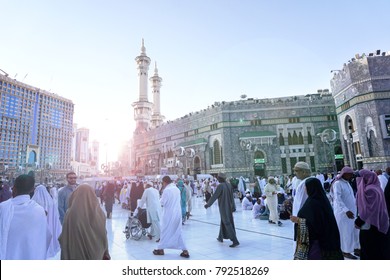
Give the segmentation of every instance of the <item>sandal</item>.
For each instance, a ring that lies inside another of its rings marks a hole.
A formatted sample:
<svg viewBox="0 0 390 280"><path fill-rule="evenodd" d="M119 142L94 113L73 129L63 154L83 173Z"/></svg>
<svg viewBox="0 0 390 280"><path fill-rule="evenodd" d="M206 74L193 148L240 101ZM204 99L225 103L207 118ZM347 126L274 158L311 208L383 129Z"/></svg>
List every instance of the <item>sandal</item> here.
<svg viewBox="0 0 390 280"><path fill-rule="evenodd" d="M156 255L164 255L164 250L162 249L155 249L154 251L153 249L153 254Z"/></svg>
<svg viewBox="0 0 390 280"><path fill-rule="evenodd" d="M180 256L185 258L189 258L190 256L188 252L189 251L183 251L180 255Z"/></svg>

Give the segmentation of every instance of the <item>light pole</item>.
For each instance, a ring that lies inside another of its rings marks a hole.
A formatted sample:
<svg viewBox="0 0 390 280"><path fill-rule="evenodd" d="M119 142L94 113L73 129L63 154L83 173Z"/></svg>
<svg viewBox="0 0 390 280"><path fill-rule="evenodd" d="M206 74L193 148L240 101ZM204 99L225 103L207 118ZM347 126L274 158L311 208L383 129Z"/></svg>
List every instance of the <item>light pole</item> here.
<svg viewBox="0 0 390 280"><path fill-rule="evenodd" d="M246 177L250 177L250 170L249 166L250 166L247 161L247 154L249 158L249 153L252 147L252 142L249 140L240 140L240 146L242 151L244 151L244 153L245 161L244 159L245 165L245 171Z"/></svg>
<svg viewBox="0 0 390 280"><path fill-rule="evenodd" d="M331 149L331 146L334 147L334 143L337 141L337 134L335 130L328 128L321 133L318 133L317 136L319 136L323 144L324 152L325 159L327 172L330 164L333 171L334 173L335 171L335 164L334 153L334 149L335 148ZM328 147L329 151L327 152L325 148L326 144ZM329 152L330 156L330 160L328 162L328 153ZM332 149L333 150L333 154L332 151Z"/></svg>

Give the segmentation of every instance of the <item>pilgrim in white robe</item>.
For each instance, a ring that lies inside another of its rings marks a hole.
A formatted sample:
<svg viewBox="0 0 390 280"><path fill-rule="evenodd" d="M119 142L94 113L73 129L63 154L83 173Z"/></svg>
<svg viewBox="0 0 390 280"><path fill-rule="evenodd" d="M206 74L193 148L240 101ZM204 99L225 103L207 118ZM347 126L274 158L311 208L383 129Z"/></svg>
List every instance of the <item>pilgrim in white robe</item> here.
<svg viewBox="0 0 390 280"><path fill-rule="evenodd" d="M309 178L314 178L312 177L308 177L304 179L299 181L298 180L300 179L296 179L295 183L293 179L293 185L297 183L295 190L294 188L293 191L294 194L293 199L293 204L292 215L294 216L298 216L298 213L299 211L302 207L308 197L306 190L305 181Z"/></svg>
<svg viewBox="0 0 390 280"><path fill-rule="evenodd" d="M51 237L49 232L44 209L38 204L35 201L31 200L29 195L19 195L0 204L0 259L5 260L43 260L47 258L47 253Z"/></svg>
<svg viewBox="0 0 390 280"><path fill-rule="evenodd" d="M278 206L277 192L279 192L281 188L277 185L268 183L265 187L264 191L267 198L267 202L268 208L270 212L269 216L269 220L275 223L279 223Z"/></svg>
<svg viewBox="0 0 390 280"><path fill-rule="evenodd" d="M148 187L150 188L146 188L143 194L139 204L141 208L145 205L146 205L147 213L147 223L151 223L151 230L150 234L156 238L157 240L160 239L160 235L161 231L160 222L161 212L162 212L161 208L159 192L158 190L152 187Z"/></svg>
<svg viewBox="0 0 390 280"><path fill-rule="evenodd" d="M316 177L321 183L322 187L324 187L325 178L323 174L321 173L320 173L316 175Z"/></svg>
<svg viewBox="0 0 390 280"><path fill-rule="evenodd" d="M262 210L261 206L262 208L261 204L260 204L256 202L253 206L252 211L252 215L253 219L255 219L259 217L260 217L261 213L262 215Z"/></svg>
<svg viewBox="0 0 390 280"><path fill-rule="evenodd" d="M360 248L358 241L359 230L355 228L354 222L357 215L357 211L356 200L354 196L353 190L348 181L347 181L342 178L333 183L333 204L334 212L336 220L339 230L340 234L341 248L342 252L347 253L353 253L355 249ZM347 211L351 211L356 217L352 219L349 219L346 214Z"/></svg>
<svg viewBox="0 0 390 280"><path fill-rule="evenodd" d="M260 181L260 187L262 194L264 194L264 190L267 183L265 178L262 178Z"/></svg>
<svg viewBox="0 0 390 280"><path fill-rule="evenodd" d="M381 174L377 176L380 182L381 187L383 191L385 190L388 180L383 174Z"/></svg>
<svg viewBox="0 0 390 280"><path fill-rule="evenodd" d="M191 213L192 209L192 197L193 193L192 189L189 184L184 184L184 186L186 190L186 198L187 212L188 214Z"/></svg>
<svg viewBox="0 0 390 280"><path fill-rule="evenodd" d="M238 189L240 192L243 198L244 196L245 198L245 190L246 188L244 179L242 176L239 178Z"/></svg>
<svg viewBox="0 0 390 280"><path fill-rule="evenodd" d="M250 198L246 197L244 197L242 201L242 210L252 210L253 206L253 204L251 200L250 201L251 197Z"/></svg>
<svg viewBox="0 0 390 280"><path fill-rule="evenodd" d="M51 196L53 199L55 207L59 208L58 207L58 191L57 187L53 186L51 188L50 186L50 191L49 191Z"/></svg>
<svg viewBox="0 0 390 280"><path fill-rule="evenodd" d="M126 195L127 193L127 187L128 186L124 185L121 190L120 193L119 199L122 206L123 207L127 205L127 199Z"/></svg>
<svg viewBox="0 0 390 280"><path fill-rule="evenodd" d="M48 258L54 257L60 250L60 245L58 239L62 231L62 226L59 219L59 213L58 208L54 202L53 198L50 195L45 186L39 184L35 189L32 199L33 200L43 207L46 213L48 228L52 237L50 243L48 250Z"/></svg>
<svg viewBox="0 0 390 280"><path fill-rule="evenodd" d="M165 187L160 202L162 207L161 234L160 241L157 247L159 249L176 249L187 250L182 234L182 224L181 201L181 195L179 190L173 182Z"/></svg>

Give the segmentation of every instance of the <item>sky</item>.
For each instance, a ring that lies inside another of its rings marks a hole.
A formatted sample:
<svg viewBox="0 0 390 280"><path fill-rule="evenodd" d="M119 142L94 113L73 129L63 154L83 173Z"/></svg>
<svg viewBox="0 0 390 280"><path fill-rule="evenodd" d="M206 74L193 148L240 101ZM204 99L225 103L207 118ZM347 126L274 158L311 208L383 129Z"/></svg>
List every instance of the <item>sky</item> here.
<svg viewBox="0 0 390 280"><path fill-rule="evenodd" d="M250 98L267 98L316 93L318 89L330 89L331 70L340 69L356 54L369 53L377 50L390 51L389 20L390 1L329 0L325 1L255 0L105 0L0 0L0 68L16 79L72 100L75 105L74 122L80 127L90 128L90 138L99 140L101 148L101 162L107 153L108 161L115 160L121 143L131 138L134 126L132 103L138 100L139 86L135 58L140 54L142 38L145 43L146 53L152 60L148 76L153 76L154 62L157 62L159 75L163 80L161 90L161 113L168 120L173 120L189 113L204 109L218 101L238 101L243 94ZM154 100L149 87L149 102Z"/></svg>

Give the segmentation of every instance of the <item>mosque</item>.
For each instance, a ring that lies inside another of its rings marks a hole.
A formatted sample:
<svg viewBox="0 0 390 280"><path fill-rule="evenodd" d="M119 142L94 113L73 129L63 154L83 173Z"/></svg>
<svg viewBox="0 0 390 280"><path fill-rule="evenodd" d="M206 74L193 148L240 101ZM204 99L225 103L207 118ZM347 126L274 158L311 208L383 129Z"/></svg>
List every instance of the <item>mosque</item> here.
<svg viewBox="0 0 390 280"><path fill-rule="evenodd" d="M148 80L148 73L151 60L146 53L146 49L142 40L141 54L135 58L138 67L139 87L139 98L133 104L136 127L133 134L131 156L131 167L132 175L143 176L163 174L189 175L225 173L229 176L244 176L249 177L293 174L292 168L297 161L306 161L314 172L336 172L346 164L355 168L383 169L390 165L390 52L378 53L374 55L358 55L340 70L334 70L335 74L331 81L332 93L327 89L319 90L315 93L295 96L259 99L243 97L239 100L230 102L218 101L203 110L190 113L175 120L165 121L160 109L161 87L162 79L155 64L153 76ZM153 102L148 100L148 82L151 83Z"/></svg>

